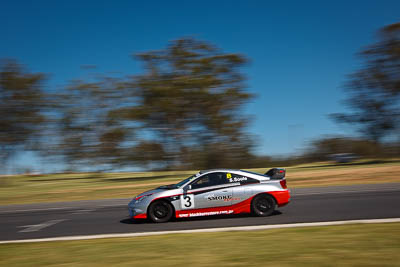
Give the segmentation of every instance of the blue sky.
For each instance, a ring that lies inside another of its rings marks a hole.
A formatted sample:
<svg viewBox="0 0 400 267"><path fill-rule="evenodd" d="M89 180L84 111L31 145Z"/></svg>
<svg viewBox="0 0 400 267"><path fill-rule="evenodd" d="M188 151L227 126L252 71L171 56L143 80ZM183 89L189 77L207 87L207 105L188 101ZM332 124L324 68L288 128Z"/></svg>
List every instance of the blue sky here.
<svg viewBox="0 0 400 267"><path fill-rule="evenodd" d="M328 114L345 110L341 102L345 96L341 87L349 73L357 69L360 63L355 55L361 48L375 41L376 31L383 26L400 21L400 1L205 1L38 1L2 1L0 7L0 58L15 58L27 66L30 71L47 73L49 78L46 86L50 89L63 86L72 79L83 78L94 72L100 73L119 72L123 74L141 73L141 65L132 59L131 55L140 52L164 48L170 40L189 36L213 43L225 52L241 53L251 61L242 71L248 76L248 90L258 95L246 108L246 113L254 117L248 131L255 135L260 145L257 152L261 154L285 154L297 152L309 141L322 135L333 134L352 135L352 129L337 125L328 118ZM96 65L97 69L83 70L81 65Z"/></svg>

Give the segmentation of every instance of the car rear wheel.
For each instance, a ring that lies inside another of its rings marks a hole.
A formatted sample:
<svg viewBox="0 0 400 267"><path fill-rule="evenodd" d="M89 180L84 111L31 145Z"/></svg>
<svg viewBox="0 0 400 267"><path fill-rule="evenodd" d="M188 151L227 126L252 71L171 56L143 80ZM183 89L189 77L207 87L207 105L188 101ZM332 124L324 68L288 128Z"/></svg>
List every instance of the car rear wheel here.
<svg viewBox="0 0 400 267"><path fill-rule="evenodd" d="M272 214L275 211L276 207L276 203L275 199L271 196L266 194L262 194L255 197L252 202L252 212L257 216L268 216Z"/></svg>
<svg viewBox="0 0 400 267"><path fill-rule="evenodd" d="M149 217L153 222L158 223L166 222L170 220L173 214L173 210L172 205L165 201L156 201L151 204L148 211Z"/></svg>

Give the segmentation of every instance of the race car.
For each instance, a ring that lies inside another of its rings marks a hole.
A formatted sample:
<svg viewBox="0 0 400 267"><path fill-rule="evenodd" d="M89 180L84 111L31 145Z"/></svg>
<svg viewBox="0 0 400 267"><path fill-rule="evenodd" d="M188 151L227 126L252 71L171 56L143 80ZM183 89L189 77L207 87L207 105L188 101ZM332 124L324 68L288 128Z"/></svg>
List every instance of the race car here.
<svg viewBox="0 0 400 267"><path fill-rule="evenodd" d="M257 216L268 216L272 214L277 207L282 207L290 202L290 192L287 188L284 169L274 168L263 174L242 170L220 169L201 171L187 178L176 184L162 186L155 189L140 194L131 200L128 207L130 218L135 219L149 219L154 222L159 223L166 222L173 218L181 218L227 214L252 213Z"/></svg>

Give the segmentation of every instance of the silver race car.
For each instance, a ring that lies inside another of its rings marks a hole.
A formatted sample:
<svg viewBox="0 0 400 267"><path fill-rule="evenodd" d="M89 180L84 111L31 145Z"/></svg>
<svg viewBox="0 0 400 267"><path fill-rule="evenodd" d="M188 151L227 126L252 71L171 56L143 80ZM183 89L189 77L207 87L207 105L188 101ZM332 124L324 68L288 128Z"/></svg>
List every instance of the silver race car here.
<svg viewBox="0 0 400 267"><path fill-rule="evenodd" d="M252 213L258 216L267 216L273 213L276 208L288 204L290 200L290 191L287 189L284 169L273 168L263 175L263 174L240 170L219 169L202 171L176 184L163 186L157 188L140 194L131 201L128 206L130 217L134 219L144 219L148 218L157 223L169 221L172 217L181 218L203 216L226 214Z"/></svg>

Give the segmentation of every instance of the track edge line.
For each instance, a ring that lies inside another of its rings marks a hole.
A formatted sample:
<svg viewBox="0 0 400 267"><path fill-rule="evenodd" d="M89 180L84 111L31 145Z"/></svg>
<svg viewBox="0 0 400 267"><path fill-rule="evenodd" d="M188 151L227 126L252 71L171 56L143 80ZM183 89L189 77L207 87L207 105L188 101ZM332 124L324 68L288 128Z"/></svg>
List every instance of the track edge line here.
<svg viewBox="0 0 400 267"><path fill-rule="evenodd" d="M241 231L251 231L286 228L309 227L328 226L352 224L362 224L385 223L389 223L400 222L400 218L389 218L385 219L364 219L356 220L334 221L321 222L303 223L280 224L272 225L244 226L202 229L184 230L149 232L131 233L109 234L89 235L71 236L67 236L47 238L30 239L12 240L0 241L0 244L27 243L45 242L64 241L87 240L93 239L116 238L123 238L147 236L159 235L174 234L196 233L209 232L218 232Z"/></svg>

